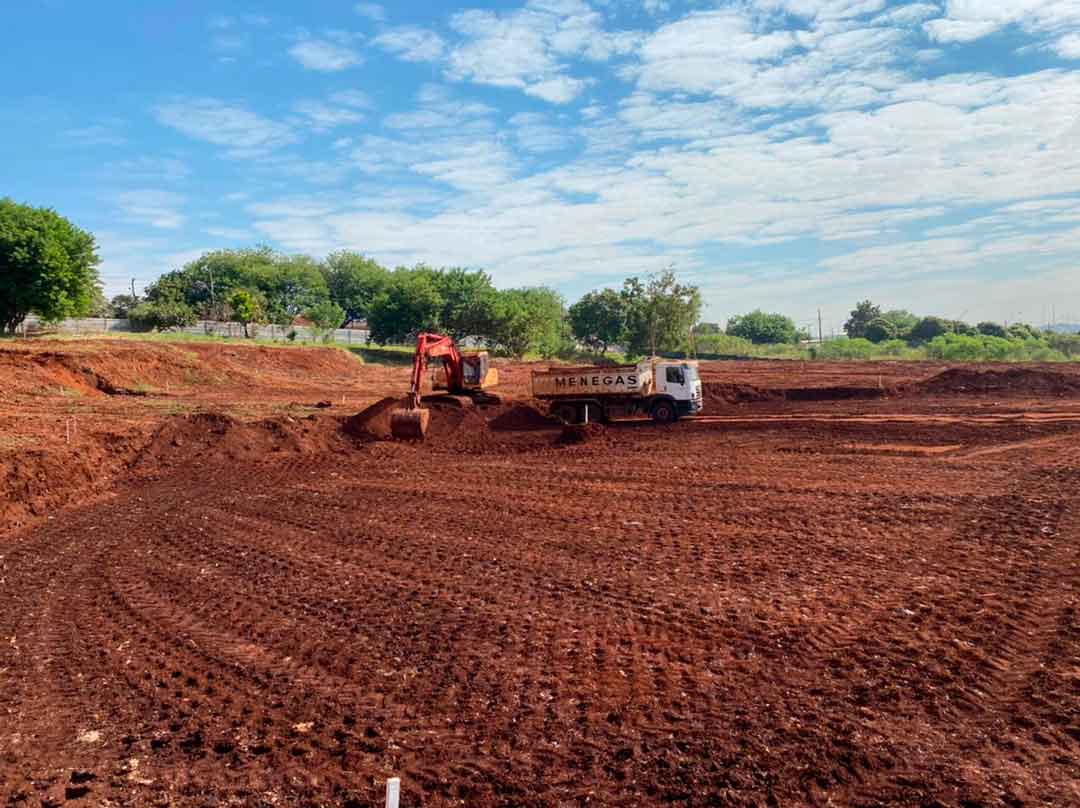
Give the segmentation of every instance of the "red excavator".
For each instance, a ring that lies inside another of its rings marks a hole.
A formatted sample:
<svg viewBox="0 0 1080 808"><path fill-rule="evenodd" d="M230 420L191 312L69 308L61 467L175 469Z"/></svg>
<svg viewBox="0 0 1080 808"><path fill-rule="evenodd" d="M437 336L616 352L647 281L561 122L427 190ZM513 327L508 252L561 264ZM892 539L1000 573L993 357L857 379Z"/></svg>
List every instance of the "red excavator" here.
<svg viewBox="0 0 1080 808"><path fill-rule="evenodd" d="M420 333L413 361L411 385L406 407L391 412L391 432L397 439L423 440L430 418L430 411L421 407L421 387L425 371L431 359L442 358L445 380L433 382L433 390L446 390L444 395L430 397L435 400L461 402L456 397L466 397L474 403L498 403L498 397L484 391L498 384L498 370L490 366L488 351L462 353L450 337L431 333Z"/></svg>

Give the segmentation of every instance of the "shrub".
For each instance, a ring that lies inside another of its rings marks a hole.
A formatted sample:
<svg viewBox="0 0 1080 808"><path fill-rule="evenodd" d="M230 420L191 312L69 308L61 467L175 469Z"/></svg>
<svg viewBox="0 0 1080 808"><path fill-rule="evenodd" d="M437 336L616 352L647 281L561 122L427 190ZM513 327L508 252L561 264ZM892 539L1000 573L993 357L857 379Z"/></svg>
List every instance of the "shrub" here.
<svg viewBox="0 0 1080 808"><path fill-rule="evenodd" d="M812 354L814 358L828 360L850 360L869 359L874 355L875 345L865 338L840 338L828 341L814 348Z"/></svg>
<svg viewBox="0 0 1080 808"><path fill-rule="evenodd" d="M193 325L198 321L194 309L182 302L174 300L164 300L156 302L145 302L135 306L128 311L128 318L137 330L167 330L173 328L180 328Z"/></svg>

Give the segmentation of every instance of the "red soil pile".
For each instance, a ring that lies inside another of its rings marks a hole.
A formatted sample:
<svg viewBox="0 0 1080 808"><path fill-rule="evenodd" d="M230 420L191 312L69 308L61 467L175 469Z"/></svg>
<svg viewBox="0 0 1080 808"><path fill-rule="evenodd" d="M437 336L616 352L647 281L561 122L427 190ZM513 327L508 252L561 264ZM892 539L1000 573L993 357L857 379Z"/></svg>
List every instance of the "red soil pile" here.
<svg viewBox="0 0 1080 808"><path fill-rule="evenodd" d="M568 424L564 426L556 442L562 445L577 445L592 442L604 437L606 431L604 425L594 422L584 424Z"/></svg>
<svg viewBox="0 0 1080 808"><path fill-rule="evenodd" d="M533 406L518 403L513 405L497 416L489 421L490 428L495 431L508 431L512 432L557 429L562 427L562 423Z"/></svg>
<svg viewBox="0 0 1080 808"><path fill-rule="evenodd" d="M371 441L392 439L390 423L392 410L406 406L406 400L398 397L385 397L345 421L343 429L347 434L360 440Z"/></svg>
<svg viewBox="0 0 1080 808"><path fill-rule="evenodd" d="M289 417L273 418L247 423L222 414L208 412L168 419L154 434L150 441L137 455L131 465L134 470L144 472L192 461L208 461L247 462L271 459L280 454L310 454L342 449L336 422L311 416L300 419Z"/></svg>
<svg viewBox="0 0 1080 808"><path fill-rule="evenodd" d="M430 418L424 444L428 446L458 449L484 448L492 443L492 436L484 415L471 404L459 406L443 402L424 402L422 407L430 412ZM345 433L361 441L385 441L394 439L391 430L391 415L394 410L406 407L407 399L388 397L380 400L346 421L342 427Z"/></svg>
<svg viewBox="0 0 1080 808"><path fill-rule="evenodd" d="M1080 377L1070 376L1059 372L1038 368L1019 368L980 370L965 367L949 369L916 385L918 392L933 394L985 394L989 393L1009 395L1054 396L1068 396L1080 394Z"/></svg>

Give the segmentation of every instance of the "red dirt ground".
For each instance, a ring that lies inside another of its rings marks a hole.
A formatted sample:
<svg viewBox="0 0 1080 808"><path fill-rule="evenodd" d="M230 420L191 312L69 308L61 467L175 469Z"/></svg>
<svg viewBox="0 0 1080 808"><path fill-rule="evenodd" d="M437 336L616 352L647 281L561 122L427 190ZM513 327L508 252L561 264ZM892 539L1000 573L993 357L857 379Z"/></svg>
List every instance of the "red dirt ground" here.
<svg viewBox="0 0 1080 808"><path fill-rule="evenodd" d="M708 805L1077 805L1080 796L1080 394L1042 392L1043 369L1079 379L1075 367L1021 368L1006 388L975 393L929 379L946 369L935 365L709 363L704 369L716 406L700 419L661 427L642 421L608 425L573 445L525 401L433 414L433 440L420 447L373 439L365 407L404 391L407 369L361 366L338 351L97 342L0 347L0 680L0 805L379 805L386 776L403 778L403 806ZM837 388L886 390L875 398L793 398L786 391ZM499 367L508 390L523 398L529 367ZM769 393L739 398L740 384ZM69 444L64 419L79 424Z"/></svg>

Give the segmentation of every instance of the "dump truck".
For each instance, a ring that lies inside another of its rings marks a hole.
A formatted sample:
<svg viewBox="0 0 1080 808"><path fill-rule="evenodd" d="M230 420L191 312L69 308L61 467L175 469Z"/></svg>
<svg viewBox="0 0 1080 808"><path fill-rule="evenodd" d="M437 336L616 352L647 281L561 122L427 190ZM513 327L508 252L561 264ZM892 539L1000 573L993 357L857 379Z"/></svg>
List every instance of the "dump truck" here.
<svg viewBox="0 0 1080 808"><path fill-rule="evenodd" d="M550 402L550 411L553 416L567 423L581 423L646 414L658 422L672 422L684 415L698 414L703 409L702 386L696 361L651 358L632 365L553 368L532 373L531 381L533 398Z"/></svg>

